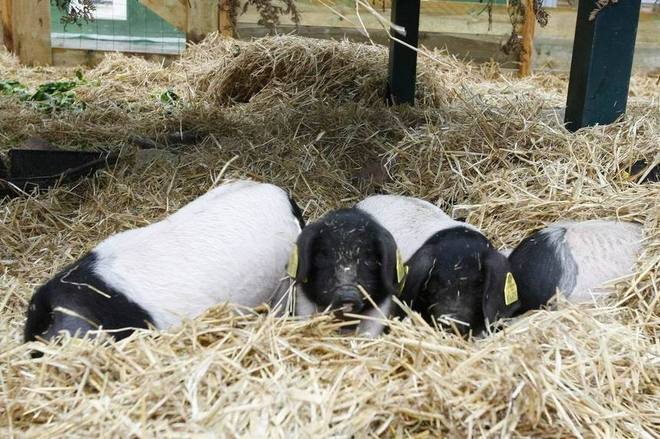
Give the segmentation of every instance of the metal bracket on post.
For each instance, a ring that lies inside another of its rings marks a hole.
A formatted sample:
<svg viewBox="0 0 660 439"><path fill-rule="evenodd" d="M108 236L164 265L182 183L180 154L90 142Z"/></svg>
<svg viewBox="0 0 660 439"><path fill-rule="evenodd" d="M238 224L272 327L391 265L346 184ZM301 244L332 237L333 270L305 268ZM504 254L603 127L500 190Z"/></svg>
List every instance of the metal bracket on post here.
<svg viewBox="0 0 660 439"><path fill-rule="evenodd" d="M625 113L626 107L641 0L625 0L610 4L599 11L593 20L589 20L590 15L597 7L597 0L581 0L579 3L573 49L565 118L566 127L571 131L575 131L583 127L598 124L609 124Z"/></svg>
<svg viewBox="0 0 660 439"><path fill-rule="evenodd" d="M387 99L394 104L400 104L405 103L414 104L416 75L417 52L396 41L390 40L388 75L389 74ZM392 23L405 29L405 35L401 35L396 30L390 29L393 36L411 46L417 48L418 43L420 8L420 0L392 0L391 19Z"/></svg>

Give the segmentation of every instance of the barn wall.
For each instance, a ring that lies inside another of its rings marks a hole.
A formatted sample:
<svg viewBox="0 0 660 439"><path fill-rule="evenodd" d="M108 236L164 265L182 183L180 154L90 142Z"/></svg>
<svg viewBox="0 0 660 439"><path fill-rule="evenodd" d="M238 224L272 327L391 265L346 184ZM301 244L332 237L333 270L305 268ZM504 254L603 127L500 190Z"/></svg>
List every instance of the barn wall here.
<svg viewBox="0 0 660 439"><path fill-rule="evenodd" d="M54 48L80 49L104 51L120 51L144 53L177 54L182 52L185 47L185 34L144 6L139 4L137 0L116 0L124 4L126 14L125 18L121 15L115 17L119 19L98 19L93 22L76 25L66 25L61 22L61 12L55 7L51 7L52 44Z"/></svg>

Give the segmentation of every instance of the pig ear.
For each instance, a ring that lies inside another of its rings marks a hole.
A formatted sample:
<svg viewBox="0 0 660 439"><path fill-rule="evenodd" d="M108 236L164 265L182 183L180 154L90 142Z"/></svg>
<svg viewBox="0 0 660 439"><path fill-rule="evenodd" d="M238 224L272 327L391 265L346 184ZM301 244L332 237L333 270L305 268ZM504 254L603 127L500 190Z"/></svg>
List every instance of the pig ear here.
<svg viewBox="0 0 660 439"><path fill-rule="evenodd" d="M420 295L429 279L434 265L434 259L432 247L422 246L407 262L408 272L405 281L405 285L400 299L409 306L414 309L415 302L421 299Z"/></svg>
<svg viewBox="0 0 660 439"><path fill-rule="evenodd" d="M381 265L381 279L386 288L388 294L398 295L400 291L399 286L397 269L402 269L398 265L398 251L393 237L387 230L383 229L378 234L377 240Z"/></svg>
<svg viewBox="0 0 660 439"><path fill-rule="evenodd" d="M287 268L288 274L298 282L302 283L306 282L311 267L313 255L313 245L320 231L320 227L316 224L313 224L304 228L298 237L297 244L293 247Z"/></svg>
<svg viewBox="0 0 660 439"><path fill-rule="evenodd" d="M517 288L508 259L497 251L492 248L487 254L484 260L484 270L485 278L483 296L483 312L486 322L486 326L490 326L499 319L513 316L520 307L520 302L518 296Z"/></svg>

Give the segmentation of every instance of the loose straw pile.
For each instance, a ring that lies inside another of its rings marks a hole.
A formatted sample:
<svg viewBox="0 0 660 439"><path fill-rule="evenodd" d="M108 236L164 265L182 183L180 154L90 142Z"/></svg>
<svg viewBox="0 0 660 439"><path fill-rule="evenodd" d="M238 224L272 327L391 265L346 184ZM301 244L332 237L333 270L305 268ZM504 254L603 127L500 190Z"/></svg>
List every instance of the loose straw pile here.
<svg viewBox="0 0 660 439"><path fill-rule="evenodd" d="M287 36L242 43L211 37L168 66L112 54L96 68L83 72L86 81L74 90L87 109L47 114L11 96L0 96L0 154L34 135L66 148L122 150L121 162L91 179L34 196L0 201L0 435L4 437L184 436L208 434L235 437L599 437L657 437L659 433L660 361L659 341L660 185L629 182L622 171L637 159L656 160L660 143L660 92L655 77L634 76L626 117L611 125L569 133L561 126L567 79L551 75L515 80L494 65L471 66L441 53L420 60L417 107L388 107L383 104L387 57L386 48ZM112 233L141 226L163 218L225 178L240 177L272 182L291 190L310 219L376 191L420 196L482 228L498 247L512 247L531 231L558 219L616 218L642 222L647 243L634 275L618 282L613 299L598 307L561 304L559 311L538 311L511 322L505 330L488 338L468 341L426 326L417 316L392 323L392 332L375 340L341 336L329 315L306 321L279 319L260 311L237 316L224 304L170 332L143 331L119 343L65 341L43 347L46 355L34 361L22 341L25 308L34 288ZM0 53L0 76L34 86L49 80L74 78L74 69L22 68L7 53ZM159 148L140 151L135 142L151 138ZM170 102L159 98L167 89L180 98ZM178 141L192 133L195 141Z"/></svg>

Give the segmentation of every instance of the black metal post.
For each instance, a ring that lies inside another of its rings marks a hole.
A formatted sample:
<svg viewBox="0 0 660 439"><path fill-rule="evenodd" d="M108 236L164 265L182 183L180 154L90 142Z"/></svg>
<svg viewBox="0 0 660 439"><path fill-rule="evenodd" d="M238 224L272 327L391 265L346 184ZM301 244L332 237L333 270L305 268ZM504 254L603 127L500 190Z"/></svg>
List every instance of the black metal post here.
<svg viewBox="0 0 660 439"><path fill-rule="evenodd" d="M389 65L388 99L395 104L407 103L414 104L416 75L417 52L396 41L390 40ZM417 48L418 43L420 8L420 0L392 0L391 20L394 24L405 28L405 35L401 35L392 29L392 35L411 46Z"/></svg>
<svg viewBox="0 0 660 439"><path fill-rule="evenodd" d="M625 113L639 16L641 0L621 0L616 3L611 3L598 12L594 20L589 21L589 16L596 8L597 0L580 0L578 10L565 117L566 126L571 132L583 127L598 124L609 124Z"/></svg>

